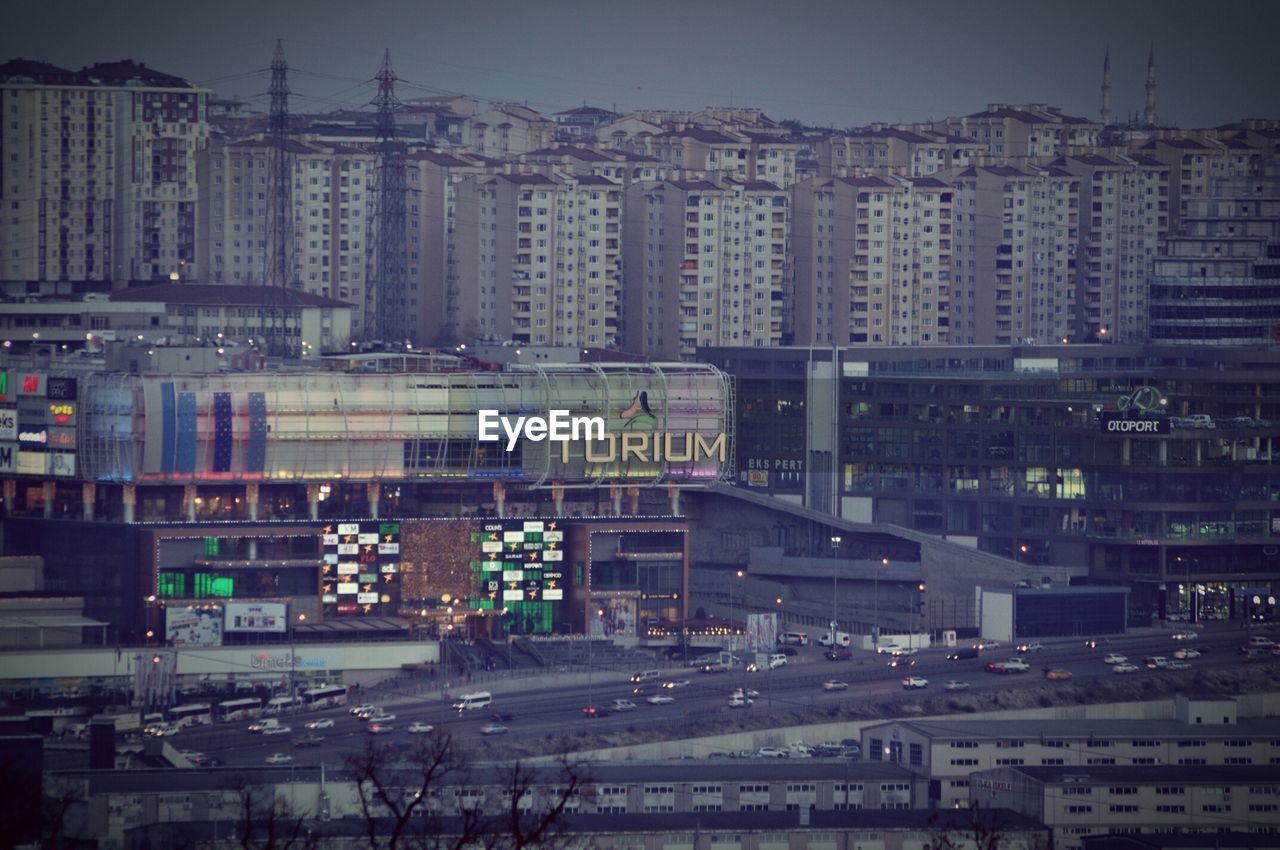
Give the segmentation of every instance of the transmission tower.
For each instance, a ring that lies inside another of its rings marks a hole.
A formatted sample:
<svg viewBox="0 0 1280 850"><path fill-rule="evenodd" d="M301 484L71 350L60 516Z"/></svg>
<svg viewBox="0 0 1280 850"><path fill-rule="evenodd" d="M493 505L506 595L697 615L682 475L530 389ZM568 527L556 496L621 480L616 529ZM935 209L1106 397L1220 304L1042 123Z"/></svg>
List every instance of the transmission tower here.
<svg viewBox="0 0 1280 850"><path fill-rule="evenodd" d="M267 341L267 353L276 356L292 354L290 341L284 330L288 289L293 282L293 267L292 198L291 193L292 165L289 147L289 125L287 67L282 41L277 39L271 65L269 132L271 148L271 195L268 211L267 248L265 262L264 284L267 288L262 317L263 335Z"/></svg>
<svg viewBox="0 0 1280 850"><path fill-rule="evenodd" d="M387 49L382 67L377 76L378 93L373 103L377 110L375 123L377 164L374 191L374 224L377 238L369 241L368 270L366 277L365 308L363 336L366 340L380 340L391 345L412 341L413 325L408 314L407 291L407 244L405 146L397 137L396 113L402 108L395 95L396 76Z"/></svg>

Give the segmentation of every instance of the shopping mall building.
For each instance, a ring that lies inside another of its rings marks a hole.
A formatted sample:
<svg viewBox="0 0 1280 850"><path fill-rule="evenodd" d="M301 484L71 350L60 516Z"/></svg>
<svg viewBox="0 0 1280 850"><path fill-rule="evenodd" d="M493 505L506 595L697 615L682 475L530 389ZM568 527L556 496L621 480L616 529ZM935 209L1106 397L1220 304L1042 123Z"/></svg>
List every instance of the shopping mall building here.
<svg viewBox="0 0 1280 850"><path fill-rule="evenodd" d="M1274 586L1280 578L1280 351L1267 347L1091 345L1049 345L844 348L703 349L699 357L734 376L738 395L736 482L740 486L858 522L889 523L945 537L984 552L1036 565L1086 565L1092 580L1130 586L1132 614L1174 618L1275 617Z"/></svg>
<svg viewBox="0 0 1280 850"><path fill-rule="evenodd" d="M384 629L402 633L411 610L433 634L448 621L488 635L581 633L589 607L610 634L635 635L638 624L686 618L688 523L682 512L682 492L704 489L731 476L734 437L732 381L715 368L693 365L552 365L496 371L462 371L425 360L385 373L374 360L348 370L141 373L76 367L68 363L0 365L0 468L4 505L4 553L44 558L44 591L83 595L86 617L110 624L108 640L125 642L216 643L276 632L303 640L343 640ZM480 440L478 412L497 411L511 421L559 412L600 423L559 442L541 439L532 427L519 439Z"/></svg>

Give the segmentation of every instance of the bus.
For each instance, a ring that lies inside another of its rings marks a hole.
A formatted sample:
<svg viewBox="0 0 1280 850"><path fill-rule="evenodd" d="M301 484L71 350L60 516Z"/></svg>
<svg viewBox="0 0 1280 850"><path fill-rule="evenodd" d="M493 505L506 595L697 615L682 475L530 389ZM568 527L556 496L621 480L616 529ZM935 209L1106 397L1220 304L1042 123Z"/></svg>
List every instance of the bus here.
<svg viewBox="0 0 1280 850"><path fill-rule="evenodd" d="M186 728L191 726L212 724L213 714L211 704L189 704L170 708L167 713L168 721L179 728Z"/></svg>
<svg viewBox="0 0 1280 850"><path fill-rule="evenodd" d="M303 692L302 697L307 709L314 710L337 706L345 705L347 701L347 685L332 684L312 688Z"/></svg>
<svg viewBox="0 0 1280 850"><path fill-rule="evenodd" d="M262 704L259 698L244 698L220 702L218 706L218 713L222 721L234 721L255 718L262 712Z"/></svg>
<svg viewBox="0 0 1280 850"><path fill-rule="evenodd" d="M302 707L303 701L301 697L281 696L270 699L262 710L262 715L275 715L295 711Z"/></svg>

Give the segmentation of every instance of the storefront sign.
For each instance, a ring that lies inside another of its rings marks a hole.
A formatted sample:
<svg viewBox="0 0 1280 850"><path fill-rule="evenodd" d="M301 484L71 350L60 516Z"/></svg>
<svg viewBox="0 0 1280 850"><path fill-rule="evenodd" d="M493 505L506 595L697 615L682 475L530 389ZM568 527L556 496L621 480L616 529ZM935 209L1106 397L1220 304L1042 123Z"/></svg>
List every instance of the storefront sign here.
<svg viewBox="0 0 1280 850"><path fill-rule="evenodd" d="M1168 417L1161 415L1103 412L1100 416L1102 433L1121 436L1140 436L1163 435L1172 433Z"/></svg>

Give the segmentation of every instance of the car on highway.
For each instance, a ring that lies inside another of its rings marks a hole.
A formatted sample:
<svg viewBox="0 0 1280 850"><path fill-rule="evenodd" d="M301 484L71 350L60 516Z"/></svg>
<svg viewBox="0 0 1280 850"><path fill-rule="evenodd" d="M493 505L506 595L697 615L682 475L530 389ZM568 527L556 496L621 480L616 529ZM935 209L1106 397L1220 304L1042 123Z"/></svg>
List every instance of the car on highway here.
<svg viewBox="0 0 1280 850"><path fill-rule="evenodd" d="M954 650L946 655L946 660L961 660L975 658L979 656L979 650L975 647L962 647Z"/></svg>
<svg viewBox="0 0 1280 850"><path fill-rule="evenodd" d="M841 648L824 651L824 656L827 660L834 661L850 660L853 656L852 650Z"/></svg>
<svg viewBox="0 0 1280 850"><path fill-rule="evenodd" d="M982 640L974 644L974 647L980 651L990 650L991 649L1000 648L1001 644L998 640Z"/></svg>
<svg viewBox="0 0 1280 850"><path fill-rule="evenodd" d="M970 689L971 685L967 681L951 680L944 685L944 689L948 691L961 691Z"/></svg>
<svg viewBox="0 0 1280 850"><path fill-rule="evenodd" d="M762 747L756 751L756 757L763 758L787 758L789 754L787 750L775 747Z"/></svg>
<svg viewBox="0 0 1280 850"><path fill-rule="evenodd" d="M877 644L875 651L878 654L891 654L906 648L896 644L888 643L890 644Z"/></svg>
<svg viewBox="0 0 1280 850"><path fill-rule="evenodd" d="M673 697L663 694L656 694L647 698L646 702L652 705L661 705L670 704L675 701Z"/></svg>
<svg viewBox="0 0 1280 850"><path fill-rule="evenodd" d="M1198 634L1193 631L1185 631L1181 632L1174 632L1171 638L1176 641L1191 641L1198 638Z"/></svg>
<svg viewBox="0 0 1280 850"><path fill-rule="evenodd" d="M609 716L611 712L593 705L583 706L581 710L583 715L588 718L592 718L605 717Z"/></svg>
<svg viewBox="0 0 1280 850"><path fill-rule="evenodd" d="M307 733L294 740L293 745L296 748L305 748L319 746L324 740L324 736L313 733Z"/></svg>
<svg viewBox="0 0 1280 850"><path fill-rule="evenodd" d="M334 727L335 721L330 718L323 718L309 721L305 724L305 728L309 730L315 730L326 729Z"/></svg>
<svg viewBox="0 0 1280 850"><path fill-rule="evenodd" d="M180 732L180 727L170 724L149 727L148 733L154 737L171 737L176 735Z"/></svg>
<svg viewBox="0 0 1280 850"><path fill-rule="evenodd" d="M509 730L507 726L496 723L489 723L481 728L480 733L487 736L506 734Z"/></svg>
<svg viewBox="0 0 1280 850"><path fill-rule="evenodd" d="M413 722L407 728L407 732L414 734L425 734L433 731L434 727L433 725L421 722Z"/></svg>
<svg viewBox="0 0 1280 850"><path fill-rule="evenodd" d="M615 699L612 703L610 707L613 712L627 712L636 710L637 706L633 701L622 699Z"/></svg>
<svg viewBox="0 0 1280 850"><path fill-rule="evenodd" d="M746 696L747 698L754 699L759 697L760 695L758 691L754 689L748 688L744 690L743 688L736 688L730 696Z"/></svg>
<svg viewBox="0 0 1280 850"><path fill-rule="evenodd" d="M902 679L902 686L904 690L923 689L928 687L928 682L926 679L918 677L910 677Z"/></svg>
<svg viewBox="0 0 1280 850"><path fill-rule="evenodd" d="M391 734L395 729L390 725L379 723L371 723L366 728L366 732L371 735L384 735Z"/></svg>
<svg viewBox="0 0 1280 850"><path fill-rule="evenodd" d="M365 713L372 713L377 710L377 706L370 704L360 704L349 709L350 714L358 716Z"/></svg>
<svg viewBox="0 0 1280 850"><path fill-rule="evenodd" d="M915 658L903 655L893 657L889 662L887 666L891 668L905 668L914 666L916 662Z"/></svg>
<svg viewBox="0 0 1280 850"><path fill-rule="evenodd" d="M1198 650L1187 648L1180 648L1173 653L1173 658L1181 660L1188 660L1198 658L1202 653Z"/></svg>
<svg viewBox="0 0 1280 850"><path fill-rule="evenodd" d="M1125 662L1114 666L1113 667L1113 672L1119 674L1126 674L1138 672L1141 668L1136 665L1129 662Z"/></svg>
<svg viewBox="0 0 1280 850"><path fill-rule="evenodd" d="M754 700L748 697L738 695L734 695L729 698L727 703L730 708L742 708L749 707L753 704Z"/></svg>
<svg viewBox="0 0 1280 850"><path fill-rule="evenodd" d="M1090 638L1085 641L1084 646L1089 649L1095 649L1105 647L1110 645L1110 640L1103 638Z"/></svg>
<svg viewBox="0 0 1280 850"><path fill-rule="evenodd" d="M827 680L822 683L822 687L824 691L832 692L835 691L843 691L848 689L849 685L845 682L837 680Z"/></svg>
<svg viewBox="0 0 1280 850"><path fill-rule="evenodd" d="M1064 681L1072 678L1072 673L1064 669L1046 669L1044 673L1044 678L1049 681Z"/></svg>
<svg viewBox="0 0 1280 850"><path fill-rule="evenodd" d="M669 690L690 686L691 682L687 679L679 679L677 680L670 680L663 683L661 688Z"/></svg>
<svg viewBox="0 0 1280 850"><path fill-rule="evenodd" d="M700 668L702 673L706 674L725 673L729 671L729 665L717 661L713 663L705 665Z"/></svg>
<svg viewBox="0 0 1280 850"><path fill-rule="evenodd" d="M891 655L895 657L908 657L917 655L920 649L913 647L899 647L891 652Z"/></svg>
<svg viewBox="0 0 1280 850"><path fill-rule="evenodd" d="M292 756L285 753L272 753L266 757L265 762L270 765L283 765L292 763L293 759Z"/></svg>
<svg viewBox="0 0 1280 850"><path fill-rule="evenodd" d="M377 712L369 715L363 718L366 722L375 723L387 723L396 720L396 715L392 713Z"/></svg>
<svg viewBox="0 0 1280 850"><path fill-rule="evenodd" d="M1105 664L1115 665L1127 663L1129 659L1125 655L1118 653L1110 653L1105 656L1103 660Z"/></svg>
<svg viewBox="0 0 1280 850"><path fill-rule="evenodd" d="M1017 646L1017 652L1025 654L1043 651L1044 648L1042 644L1038 642L1030 642L1028 643L1024 643Z"/></svg>
<svg viewBox="0 0 1280 850"><path fill-rule="evenodd" d="M290 734L292 731L292 727L285 725L279 725L275 726L269 726L261 730L261 734L266 735L279 735Z"/></svg>

